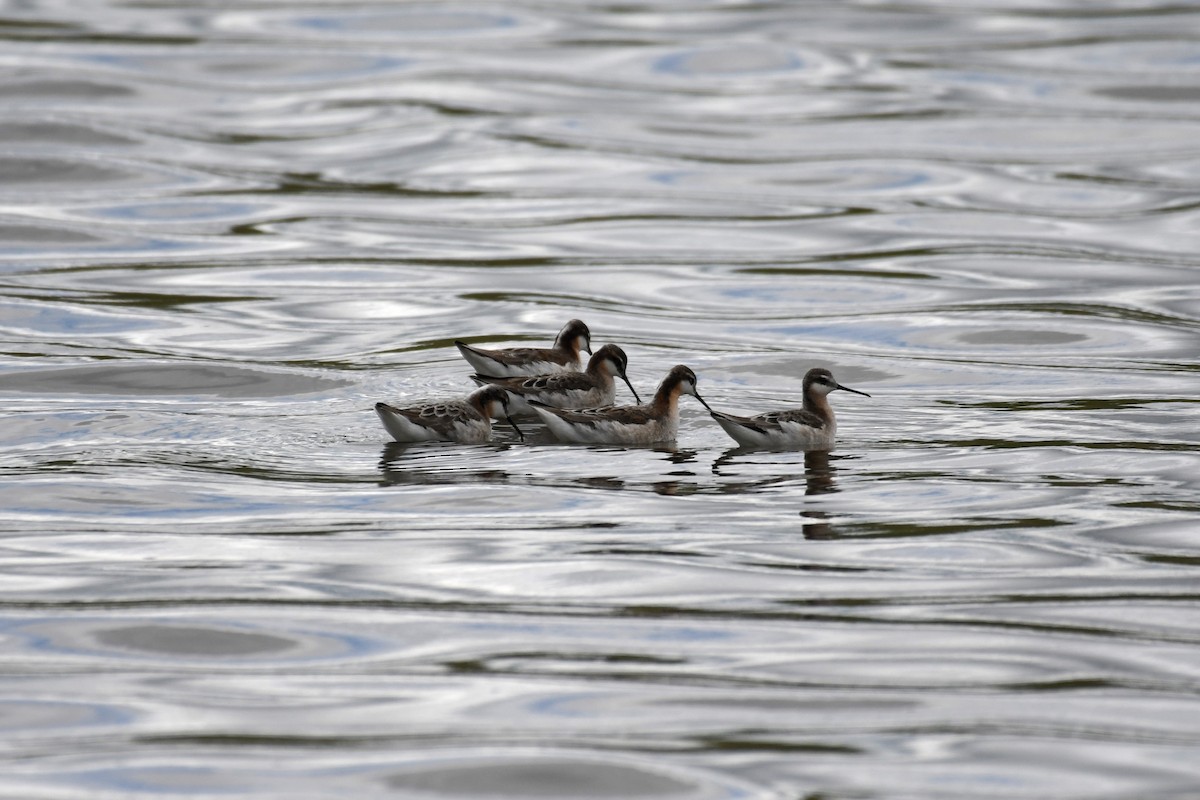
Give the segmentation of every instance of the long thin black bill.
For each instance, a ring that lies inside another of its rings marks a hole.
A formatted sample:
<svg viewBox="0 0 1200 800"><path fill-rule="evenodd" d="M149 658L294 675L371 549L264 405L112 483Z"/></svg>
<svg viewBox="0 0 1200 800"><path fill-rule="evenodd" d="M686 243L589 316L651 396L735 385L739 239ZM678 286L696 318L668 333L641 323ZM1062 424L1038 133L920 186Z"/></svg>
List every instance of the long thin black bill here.
<svg viewBox="0 0 1200 800"><path fill-rule="evenodd" d="M636 391L629 380L626 376L622 375L622 378L630 389L634 397L637 404L641 404L640 398Z"/></svg>

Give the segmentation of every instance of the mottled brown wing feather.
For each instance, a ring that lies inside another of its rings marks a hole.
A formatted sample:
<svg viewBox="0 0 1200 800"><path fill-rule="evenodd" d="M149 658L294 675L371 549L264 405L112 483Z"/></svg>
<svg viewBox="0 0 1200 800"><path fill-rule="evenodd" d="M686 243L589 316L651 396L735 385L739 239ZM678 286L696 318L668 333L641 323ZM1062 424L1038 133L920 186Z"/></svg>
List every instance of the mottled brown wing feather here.
<svg viewBox="0 0 1200 800"><path fill-rule="evenodd" d="M456 422L471 420L478 416L470 407L460 403L442 403L417 409L395 409L419 424L441 432L448 432Z"/></svg>
<svg viewBox="0 0 1200 800"><path fill-rule="evenodd" d="M536 391L554 391L587 390L593 388L593 383L585 373L560 373L529 378L521 382L521 388Z"/></svg>
<svg viewBox="0 0 1200 800"><path fill-rule="evenodd" d="M550 391L585 390L594 388L590 378L583 373L560 373L531 377L502 377L485 375L476 373L471 378L495 385L516 393Z"/></svg>
<svg viewBox="0 0 1200 800"><path fill-rule="evenodd" d="M618 422L623 424L636 425L646 424L654 419L654 415L651 409L639 406L631 406L570 410L557 409L532 400L532 404L551 410L567 422L584 425L595 425L602 422Z"/></svg>
<svg viewBox="0 0 1200 800"><path fill-rule="evenodd" d="M553 351L537 348L509 348L511 349L487 350L482 351L495 360L506 365L519 365L529 361L550 360Z"/></svg>
<svg viewBox="0 0 1200 800"><path fill-rule="evenodd" d="M787 422L792 422L819 429L824 428L824 422L819 416L801 408L769 412L755 416L751 420L760 420L767 423L776 424Z"/></svg>

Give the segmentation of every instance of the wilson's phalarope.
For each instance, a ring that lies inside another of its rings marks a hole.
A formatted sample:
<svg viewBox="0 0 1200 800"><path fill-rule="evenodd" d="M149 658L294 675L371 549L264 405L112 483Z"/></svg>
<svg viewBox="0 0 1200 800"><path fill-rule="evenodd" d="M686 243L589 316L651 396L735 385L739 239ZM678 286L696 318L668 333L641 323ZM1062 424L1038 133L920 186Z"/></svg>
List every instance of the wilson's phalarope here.
<svg viewBox="0 0 1200 800"><path fill-rule="evenodd" d="M497 377L477 374L470 376L479 385L497 385L511 394L509 412L515 415L534 416L535 412L527 401L531 399L553 407L568 409L579 409L611 405L615 399L615 376L623 379L640 405L640 398L627 378L627 356L621 348L607 343L592 355L584 372L563 372L533 377Z"/></svg>
<svg viewBox="0 0 1200 800"><path fill-rule="evenodd" d="M375 410L387 430L397 442L450 441L475 444L489 441L491 437L491 418L504 416L523 440L524 436L508 414L509 394L499 387L487 386L476 390L461 401L450 401L405 408L398 408L379 401L375 406Z"/></svg>
<svg viewBox="0 0 1200 800"><path fill-rule="evenodd" d="M775 411L747 417L737 416L709 410L711 415L732 438L744 447L781 448L812 450L828 450L833 447L836 434L836 419L827 398L828 393L839 389L870 397L867 393L839 385L829 370L822 368L812 368L805 374L803 382L803 408Z"/></svg>
<svg viewBox="0 0 1200 800"><path fill-rule="evenodd" d="M535 400L530 403L555 437L565 442L603 444L647 444L672 441L676 438L679 418L678 402L681 394L692 394L708 409L707 403L696 392L696 376L689 367L678 365L671 369L660 385L652 402L645 404L576 410L567 410L550 407Z"/></svg>
<svg viewBox="0 0 1200 800"><path fill-rule="evenodd" d="M557 336L551 348L524 348L486 349L476 348L457 340L454 344L478 374L499 377L537 376L558 372L579 370L581 362L580 351L584 350L591 355L590 332L586 324L574 318L565 324Z"/></svg>

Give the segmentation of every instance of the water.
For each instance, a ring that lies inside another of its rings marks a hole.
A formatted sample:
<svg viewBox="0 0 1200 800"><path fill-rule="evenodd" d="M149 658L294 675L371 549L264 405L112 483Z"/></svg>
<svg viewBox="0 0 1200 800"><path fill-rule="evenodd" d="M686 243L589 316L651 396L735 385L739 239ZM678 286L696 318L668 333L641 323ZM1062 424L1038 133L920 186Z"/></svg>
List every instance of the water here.
<svg viewBox="0 0 1200 800"><path fill-rule="evenodd" d="M46 1L7 4L0 29L0 396L1 795L5 797L588 798L1189 798L1200 796L1200 568L1197 396L1200 269L1200 7L1152 2L712 4L162 4ZM673 363L690 364L713 407L744 414L794 404L804 369L821 364L873 398L835 393L841 443L832 455L740 451L689 397L675 447L627 448L521 443L505 428L485 447L389 444L370 406L460 395L471 386L451 341L545 343L572 316L629 353L631 380L645 396Z"/></svg>

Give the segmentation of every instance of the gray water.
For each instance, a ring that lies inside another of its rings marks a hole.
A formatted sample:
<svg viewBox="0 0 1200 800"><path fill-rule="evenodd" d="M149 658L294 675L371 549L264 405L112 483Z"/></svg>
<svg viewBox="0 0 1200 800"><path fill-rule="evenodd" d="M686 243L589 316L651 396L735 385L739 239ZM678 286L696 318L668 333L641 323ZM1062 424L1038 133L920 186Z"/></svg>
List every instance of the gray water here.
<svg viewBox="0 0 1200 800"><path fill-rule="evenodd" d="M163 3L51 0L6 3L0 16L0 570L0 796L7 798L1191 798L1200 797L1200 380L1200 5L1145 2L930 3ZM572 316L629 353L631 381L646 397L673 363L691 365L711 406L741 414L796 405L803 371L821 365L872 398L837 392L840 445L830 454L742 451L686 396L675 447L585 447L521 441L501 426L492 445L391 445L370 407L460 396L472 387L452 343L543 344Z"/></svg>

